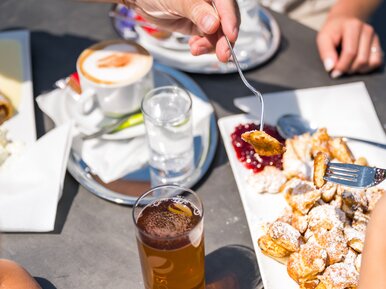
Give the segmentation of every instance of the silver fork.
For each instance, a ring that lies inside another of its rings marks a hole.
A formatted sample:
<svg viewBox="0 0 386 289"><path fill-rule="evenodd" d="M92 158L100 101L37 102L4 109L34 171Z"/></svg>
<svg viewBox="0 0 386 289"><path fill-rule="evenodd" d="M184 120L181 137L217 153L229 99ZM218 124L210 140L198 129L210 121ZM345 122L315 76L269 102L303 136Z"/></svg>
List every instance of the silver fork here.
<svg viewBox="0 0 386 289"><path fill-rule="evenodd" d="M335 163L329 162L327 168L324 178L327 181L351 187L362 188L368 188L376 185L380 183L386 179L386 169L382 169L380 168L363 166L352 164Z"/></svg>
<svg viewBox="0 0 386 289"><path fill-rule="evenodd" d="M263 131L264 127L264 100L262 94L257 90L248 82L243 73L240 65L231 43L230 42L227 36L224 33L224 36L229 47L232 57L234 64L235 64L241 79L245 85L259 100L261 104L260 128L261 129L258 130ZM214 2L215 1L212 1L212 5L217 14L218 16L219 14L217 8Z"/></svg>

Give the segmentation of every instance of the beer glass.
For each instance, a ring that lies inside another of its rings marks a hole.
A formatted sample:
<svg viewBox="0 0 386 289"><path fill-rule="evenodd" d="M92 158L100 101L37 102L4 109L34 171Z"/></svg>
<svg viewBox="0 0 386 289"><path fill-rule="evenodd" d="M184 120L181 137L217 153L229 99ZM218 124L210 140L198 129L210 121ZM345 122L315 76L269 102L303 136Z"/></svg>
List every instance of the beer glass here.
<svg viewBox="0 0 386 289"><path fill-rule="evenodd" d="M203 212L203 206L197 194L191 190L174 185L162 185L154 188L143 194L136 202L133 208L133 218L136 228L136 235L144 282L145 289L205 289L204 255Z"/></svg>

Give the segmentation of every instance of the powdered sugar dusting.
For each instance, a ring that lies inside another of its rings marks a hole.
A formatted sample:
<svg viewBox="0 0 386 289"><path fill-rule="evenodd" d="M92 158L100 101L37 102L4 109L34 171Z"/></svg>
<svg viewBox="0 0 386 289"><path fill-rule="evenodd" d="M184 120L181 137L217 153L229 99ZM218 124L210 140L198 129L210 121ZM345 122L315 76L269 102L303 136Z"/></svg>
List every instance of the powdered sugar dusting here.
<svg viewBox="0 0 386 289"><path fill-rule="evenodd" d="M282 246L291 251L296 251L299 249L300 243L299 241L301 237L301 235L295 228L288 224L280 221L273 222L270 227L268 233L273 240L279 241Z"/></svg>
<svg viewBox="0 0 386 289"><path fill-rule="evenodd" d="M326 268L326 269L320 279L326 286L328 288L344 289L347 288L355 288L358 286L359 278L359 274L353 265L344 263L337 263Z"/></svg>
<svg viewBox="0 0 386 289"><path fill-rule="evenodd" d="M282 185L287 181L286 177L283 172L283 171L271 166L266 166L263 171L257 174L251 173L247 178L248 182L256 193L262 193L266 192L271 193L278 193Z"/></svg>
<svg viewBox="0 0 386 289"><path fill-rule="evenodd" d="M329 231L323 229L315 234L315 238L317 243L321 246L326 249L329 259L329 263L332 264L343 261L343 260L346 255L348 251L348 247L342 230L335 228Z"/></svg>
<svg viewBox="0 0 386 289"><path fill-rule="evenodd" d="M346 220L344 212L337 208L328 204L315 207L309 212L309 228L312 230L323 228L323 229L330 230L334 228L338 228L343 229L343 222Z"/></svg>

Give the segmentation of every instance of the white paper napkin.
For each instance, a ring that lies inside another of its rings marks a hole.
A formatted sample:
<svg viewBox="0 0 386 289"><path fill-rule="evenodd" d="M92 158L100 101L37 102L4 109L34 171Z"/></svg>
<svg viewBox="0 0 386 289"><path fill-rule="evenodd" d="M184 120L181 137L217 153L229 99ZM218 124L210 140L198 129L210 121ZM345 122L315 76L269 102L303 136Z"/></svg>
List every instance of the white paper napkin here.
<svg viewBox="0 0 386 289"><path fill-rule="evenodd" d="M338 129L345 126L344 135L364 139L381 142L385 142L385 135L381 139L378 130L383 131L382 126L378 118L371 99L364 83L362 82L351 83L322 87L311 88L264 94L265 112L265 121L269 124L276 124L278 118L285 114L297 114L314 121L314 124L320 127L326 127L331 135L341 135L342 131ZM235 98L234 105L243 111L260 117L260 102L253 96L249 97ZM374 127L369 128L367 123L372 123ZM365 123L361 117L354 117L352 116L360 116L367 120Z"/></svg>
<svg viewBox="0 0 386 289"><path fill-rule="evenodd" d="M74 129L74 140L72 146L75 151L79 154L94 174L98 175L103 182L108 183L118 179L143 167L147 164L149 157L148 147L145 136L138 137L133 139L111 140L95 139L84 141L80 138L79 130ZM73 112L66 111L70 107L66 104L69 100L65 90L57 89L49 93L41 95L37 98L37 102L41 110L49 116L57 126L72 120ZM209 121L209 117L213 111L213 107L208 103L191 94L192 100L192 107L193 129L194 135L199 133L194 129L201 125L203 121Z"/></svg>
<svg viewBox="0 0 386 289"><path fill-rule="evenodd" d="M52 130L42 137L36 142L26 147L26 149L21 155L16 158L11 157L0 171L0 231L7 232L41 232L52 231L54 227L56 215L57 205L62 193L64 179L72 138L72 123L70 122Z"/></svg>

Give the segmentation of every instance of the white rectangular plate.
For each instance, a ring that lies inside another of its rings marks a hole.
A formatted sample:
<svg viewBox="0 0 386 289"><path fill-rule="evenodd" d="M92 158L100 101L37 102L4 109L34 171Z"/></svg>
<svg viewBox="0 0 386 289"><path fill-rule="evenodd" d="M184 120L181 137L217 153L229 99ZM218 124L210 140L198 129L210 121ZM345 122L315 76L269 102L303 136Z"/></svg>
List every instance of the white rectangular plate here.
<svg viewBox="0 0 386 289"><path fill-rule="evenodd" d="M15 31L1 32L0 39L6 39L18 41L20 43L21 51L20 55L23 68L23 74L22 93L18 113L9 120L4 123L4 127L8 129L9 133L9 137L13 140L21 141L28 145L36 141L36 130L34 108L32 84L30 52L30 35L28 31L24 30Z"/></svg>
<svg viewBox="0 0 386 289"><path fill-rule="evenodd" d="M284 114L293 113L299 114L316 123L327 128L330 135L340 135L351 136L386 143L386 136L379 121L368 93L363 83L352 84L268 94L264 95L265 103L266 123L274 125L279 117ZM282 194L258 194L247 182L247 176L251 173L239 162L233 149L230 136L236 126L241 123L258 122L258 117L242 114L221 118L218 123L230 163L239 191L246 215L260 270L265 289L296 289L300 287L288 276L285 266L262 254L257 244L257 239L263 234L262 225L267 222L275 220L282 212L286 204ZM365 156L371 165L385 167L386 161L386 151L375 147L359 143L350 142L349 145L356 157ZM259 112L259 104L257 98L240 99L238 105L244 105L246 110Z"/></svg>

